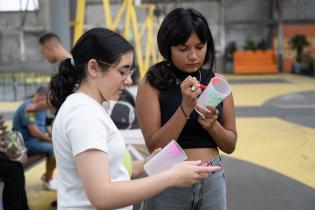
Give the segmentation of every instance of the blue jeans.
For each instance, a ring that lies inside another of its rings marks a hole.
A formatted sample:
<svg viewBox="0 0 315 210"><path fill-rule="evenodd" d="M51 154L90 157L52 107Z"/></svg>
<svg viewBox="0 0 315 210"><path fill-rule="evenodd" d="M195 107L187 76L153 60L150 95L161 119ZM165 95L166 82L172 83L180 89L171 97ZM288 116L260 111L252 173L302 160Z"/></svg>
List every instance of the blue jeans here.
<svg viewBox="0 0 315 210"><path fill-rule="evenodd" d="M166 189L159 194L145 201L144 206L144 210L226 210L226 185L224 173L223 168L222 169L211 174L207 178L200 182L193 185L192 187L186 188L175 187ZM221 166L221 160L220 155L211 161L212 165Z"/></svg>
<svg viewBox="0 0 315 210"><path fill-rule="evenodd" d="M28 154L39 154L44 153L48 156L53 156L53 147L52 143L38 140L39 139L33 138L24 142L28 150Z"/></svg>

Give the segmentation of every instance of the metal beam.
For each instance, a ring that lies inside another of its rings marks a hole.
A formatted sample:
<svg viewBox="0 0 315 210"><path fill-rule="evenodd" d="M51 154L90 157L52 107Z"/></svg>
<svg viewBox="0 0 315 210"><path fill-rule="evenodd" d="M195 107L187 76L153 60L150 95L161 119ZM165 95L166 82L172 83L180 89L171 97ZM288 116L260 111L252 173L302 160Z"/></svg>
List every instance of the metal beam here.
<svg viewBox="0 0 315 210"><path fill-rule="evenodd" d="M231 21L227 21L226 20L225 25L231 26L236 25L276 25L274 26L278 25L278 20L235 20ZM282 20L282 23L285 24L313 24L315 23L315 19L306 19L304 20Z"/></svg>
<svg viewBox="0 0 315 210"><path fill-rule="evenodd" d="M278 29L277 31L278 39L277 54L278 68L279 72L283 72L283 21L282 23L283 15L283 4L282 0L277 0L276 6L277 10Z"/></svg>
<svg viewBox="0 0 315 210"><path fill-rule="evenodd" d="M228 26L235 25L276 25L278 22L275 20L233 20L231 21L225 21L225 25L230 25Z"/></svg>
<svg viewBox="0 0 315 210"><path fill-rule="evenodd" d="M224 4L224 0L220 0L219 5L220 8L219 13L219 26L220 42L220 48L222 49L219 49L220 53L224 54L225 49L226 45L225 27L225 23L224 25L225 19L225 15Z"/></svg>
<svg viewBox="0 0 315 210"><path fill-rule="evenodd" d="M192 0L141 0L141 3L153 3L151 4L158 3L183 3L185 2L192 3ZM100 5L102 4L102 0L88 0L87 3L89 5ZM122 2L122 0L111 0L110 3L113 4L121 4ZM221 1L219 0L198 0L198 2L206 2L217 1Z"/></svg>
<svg viewBox="0 0 315 210"><path fill-rule="evenodd" d="M70 10L69 1L61 0L51 0L50 2L49 0L50 18L50 30L55 33L59 36L64 46L68 49L70 48L70 17L69 13Z"/></svg>
<svg viewBox="0 0 315 210"><path fill-rule="evenodd" d="M80 37L83 34L84 28L85 12L86 0L77 0L76 17L74 25L74 34L73 42L73 46Z"/></svg>

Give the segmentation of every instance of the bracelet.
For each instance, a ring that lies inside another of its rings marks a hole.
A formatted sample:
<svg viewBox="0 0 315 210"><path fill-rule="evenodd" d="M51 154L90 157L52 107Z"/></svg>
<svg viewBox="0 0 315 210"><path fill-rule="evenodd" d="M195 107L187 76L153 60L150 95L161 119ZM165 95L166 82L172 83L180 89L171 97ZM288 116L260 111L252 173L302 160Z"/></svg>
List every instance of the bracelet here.
<svg viewBox="0 0 315 210"><path fill-rule="evenodd" d="M180 107L182 111L182 112L187 119L191 118L185 113L185 112L181 104Z"/></svg>

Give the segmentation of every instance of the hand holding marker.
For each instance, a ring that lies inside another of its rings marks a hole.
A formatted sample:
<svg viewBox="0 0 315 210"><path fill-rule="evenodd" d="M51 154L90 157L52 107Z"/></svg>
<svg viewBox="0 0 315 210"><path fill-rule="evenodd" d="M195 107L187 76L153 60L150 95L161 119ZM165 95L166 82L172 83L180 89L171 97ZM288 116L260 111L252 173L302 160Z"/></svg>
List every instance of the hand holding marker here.
<svg viewBox="0 0 315 210"><path fill-rule="evenodd" d="M203 91L201 95L198 97L197 102L197 106L204 107L208 106L206 105L211 105L215 107L224 100L224 98L230 94L231 92L231 88L227 81L222 78L223 77L218 77L216 76L211 79L208 85L208 86L200 84L198 84L197 88L194 86L191 87L191 91L196 91L198 87L199 88ZM200 113L195 107L196 112L200 115L204 114Z"/></svg>
<svg viewBox="0 0 315 210"><path fill-rule="evenodd" d="M199 87L202 91L206 89L208 86L201 84L196 85L198 86L198 89ZM216 77L214 77L215 79L214 78L213 84L217 84L221 82L220 81L216 79ZM195 86L192 86L191 89L193 92L197 89L196 88Z"/></svg>
<svg viewBox="0 0 315 210"><path fill-rule="evenodd" d="M211 105L215 107L224 100L224 98L230 94L231 92L231 88L227 81L220 77L213 77L210 81L208 86L206 86L201 84L200 83L198 87L202 90L203 90L202 94L200 95L197 102L199 107L200 106L204 106ZM196 88L195 86L191 87L191 90L195 92Z"/></svg>
<svg viewBox="0 0 315 210"><path fill-rule="evenodd" d="M206 89L208 87L205 85L199 84L199 87L202 91Z"/></svg>

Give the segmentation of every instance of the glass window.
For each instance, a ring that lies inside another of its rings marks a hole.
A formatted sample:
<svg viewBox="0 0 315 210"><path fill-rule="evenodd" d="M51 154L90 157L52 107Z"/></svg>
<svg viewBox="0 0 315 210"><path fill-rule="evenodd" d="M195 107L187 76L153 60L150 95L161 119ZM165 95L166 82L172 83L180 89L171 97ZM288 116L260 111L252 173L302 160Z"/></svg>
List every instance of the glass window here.
<svg viewBox="0 0 315 210"><path fill-rule="evenodd" d="M31 11L38 10L38 0L0 0L0 12L3 11Z"/></svg>

